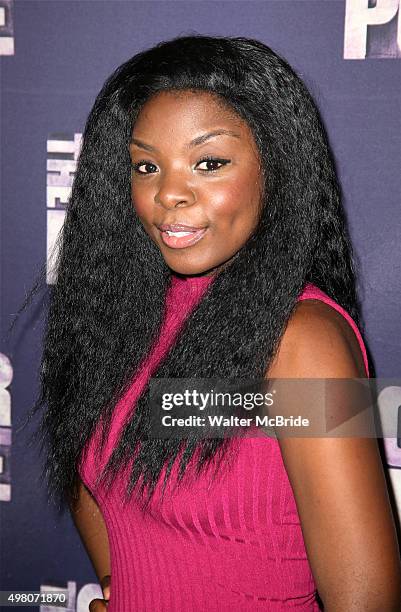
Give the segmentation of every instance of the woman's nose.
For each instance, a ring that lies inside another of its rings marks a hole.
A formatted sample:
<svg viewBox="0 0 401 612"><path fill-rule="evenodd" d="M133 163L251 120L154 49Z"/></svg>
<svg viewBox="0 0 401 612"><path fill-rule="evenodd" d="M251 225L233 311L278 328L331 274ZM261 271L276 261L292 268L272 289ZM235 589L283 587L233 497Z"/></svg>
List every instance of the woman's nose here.
<svg viewBox="0 0 401 612"><path fill-rule="evenodd" d="M170 178L170 180L164 180L157 193L155 196L155 203L160 204L166 208L171 208L189 206L196 202L196 198L195 194L189 185L184 180L180 180L177 176L175 179Z"/></svg>

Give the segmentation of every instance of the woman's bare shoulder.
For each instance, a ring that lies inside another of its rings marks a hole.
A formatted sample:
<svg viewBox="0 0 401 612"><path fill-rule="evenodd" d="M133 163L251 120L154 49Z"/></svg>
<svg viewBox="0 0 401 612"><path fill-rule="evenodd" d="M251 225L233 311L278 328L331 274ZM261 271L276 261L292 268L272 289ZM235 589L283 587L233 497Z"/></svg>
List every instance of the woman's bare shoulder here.
<svg viewBox="0 0 401 612"><path fill-rule="evenodd" d="M396 610L394 602L400 599L400 565L394 525L381 461L376 439L363 437L282 437L278 439L283 460L295 497L308 556L320 595L328 608L347 610L371 609ZM356 339L357 346L351 342L346 325L354 333L346 320L334 309L317 299L298 302L284 333L276 358L266 374L270 378L357 378L364 375L363 358ZM386 601L381 599L386 593Z"/></svg>
<svg viewBox="0 0 401 612"><path fill-rule="evenodd" d="M272 364L266 373L266 377L289 378L343 378L362 377L366 376L362 353L354 331L346 319L336 310L320 300L308 299L297 303L284 331L278 351Z"/></svg>

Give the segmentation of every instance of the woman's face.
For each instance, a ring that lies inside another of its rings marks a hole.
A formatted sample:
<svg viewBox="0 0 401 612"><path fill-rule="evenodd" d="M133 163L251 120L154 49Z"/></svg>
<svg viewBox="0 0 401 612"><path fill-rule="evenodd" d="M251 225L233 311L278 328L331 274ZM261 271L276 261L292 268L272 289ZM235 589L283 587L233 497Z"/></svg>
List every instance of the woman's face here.
<svg viewBox="0 0 401 612"><path fill-rule="evenodd" d="M251 131L242 119L218 105L215 98L206 92L163 92L156 95L143 106L133 128L130 150L132 163L132 178L131 191L134 208L146 231L159 248L167 265L175 272L185 275L209 275L224 267L247 241L256 227L260 214L262 182L258 151Z"/></svg>

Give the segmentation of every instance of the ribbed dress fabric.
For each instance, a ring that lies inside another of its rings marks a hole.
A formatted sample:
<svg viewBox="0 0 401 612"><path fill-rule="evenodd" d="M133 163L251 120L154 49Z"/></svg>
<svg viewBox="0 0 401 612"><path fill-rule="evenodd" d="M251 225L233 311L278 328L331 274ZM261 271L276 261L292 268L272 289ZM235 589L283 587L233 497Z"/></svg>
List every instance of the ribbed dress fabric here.
<svg viewBox="0 0 401 612"><path fill-rule="evenodd" d="M173 489L177 471L175 464L161 505L160 500L161 488L159 484L147 514L143 514L134 497L126 505L121 498L128 472L122 472L107 491L104 486L95 486L95 480L116 444L122 426L145 385L171 346L184 320L202 297L213 277L184 278L173 275L166 297L166 308L162 332L136 373L126 394L115 406L110 434L100 461L95 459L94 450L100 431L100 423L82 455L79 470L81 478L97 500L107 526L111 560L111 593L108 612L234 612L263 610L273 612L292 610L316 612L320 609L316 600L316 587L308 560L293 492L285 469L277 440L266 436L243 438L233 465L211 484L206 474L182 489ZM343 315L355 332L363 355L367 378L369 374L366 351L361 335L355 323L346 311L316 286L307 283L297 300L318 299L330 305Z"/></svg>

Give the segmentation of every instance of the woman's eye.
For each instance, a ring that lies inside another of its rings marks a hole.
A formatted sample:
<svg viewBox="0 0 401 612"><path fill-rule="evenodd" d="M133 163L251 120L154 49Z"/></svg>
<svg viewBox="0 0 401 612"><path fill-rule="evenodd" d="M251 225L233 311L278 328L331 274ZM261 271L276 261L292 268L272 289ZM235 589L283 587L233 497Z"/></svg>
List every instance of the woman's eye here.
<svg viewBox="0 0 401 612"><path fill-rule="evenodd" d="M138 169L143 166L156 168L156 166L152 163L145 160L141 160L141 161L132 164L132 168L137 174L141 174L146 175L146 174L150 174L153 172L141 171Z"/></svg>
<svg viewBox="0 0 401 612"><path fill-rule="evenodd" d="M225 159L221 159L209 157L201 159L196 166L198 167L203 163L207 168L200 168L201 171L207 173L214 172L218 170L223 166L227 164L231 160ZM132 164L132 168L135 173L142 175L146 175L154 173L154 170L151 170L151 168L155 169L157 167L152 163L145 160L140 161ZM142 167L146 169L148 170L140 170Z"/></svg>
<svg viewBox="0 0 401 612"><path fill-rule="evenodd" d="M207 168L205 169L201 169L203 173L204 172L215 172L216 170L230 162L226 159L220 159L209 157L211 158L205 158L199 161L198 166L201 164L206 164ZM218 164L220 164L220 166L216 166ZM215 166L215 167L214 168L210 166Z"/></svg>

